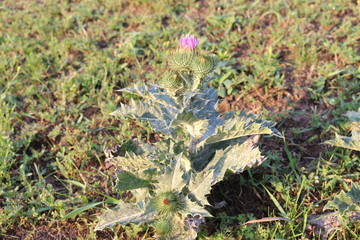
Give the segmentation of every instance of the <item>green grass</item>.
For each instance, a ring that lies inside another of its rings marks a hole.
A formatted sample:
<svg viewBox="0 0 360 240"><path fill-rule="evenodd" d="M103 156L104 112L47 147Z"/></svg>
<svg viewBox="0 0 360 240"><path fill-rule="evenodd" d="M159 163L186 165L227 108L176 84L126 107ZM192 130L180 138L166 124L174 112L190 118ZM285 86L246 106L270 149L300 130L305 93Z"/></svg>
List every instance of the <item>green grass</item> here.
<svg viewBox="0 0 360 240"><path fill-rule="evenodd" d="M254 213L238 211L230 215L227 207L214 210L215 219L209 221L199 235L201 239L318 239L306 231L307 219L310 215L321 212L324 205L343 189L348 191L351 181L358 181L360 167L359 154L353 151L326 146L321 143L332 138L335 134L348 135L351 130L344 113L360 109L360 50L359 46L360 26L360 9L355 1L283 1L181 1L91 1L5 1L0 5L0 157L0 237L8 239L17 234L18 239L37 239L47 233L55 235L55 231L73 239L149 238L152 232L144 226L119 227L99 233L93 231L97 218L106 207L111 208L120 198L126 198L127 194L116 189L113 169L105 164L104 148L120 145L135 137L150 141L152 133L147 129L139 129L136 123L117 120L109 115L122 102L127 102L129 97L116 91L137 82L156 83L158 75L166 68L163 59L182 34L191 33L200 38L201 46L219 55L221 60L210 84L219 89L221 97L231 98L233 109L264 113L264 117L278 122L278 129L284 132L285 139L262 138L261 148L268 160L261 166L250 170L236 183L238 188L254 189L251 198L263 198L262 203L256 202ZM292 220L242 225L246 220L269 216L286 217ZM214 192L228 202L244 203L241 199L235 201L225 184L221 192ZM352 239L347 230L336 232L334 239ZM351 230L359 234L359 226L353 225ZM265 104L272 99L276 102L270 106ZM43 230L45 226L53 226L49 229Z"/></svg>

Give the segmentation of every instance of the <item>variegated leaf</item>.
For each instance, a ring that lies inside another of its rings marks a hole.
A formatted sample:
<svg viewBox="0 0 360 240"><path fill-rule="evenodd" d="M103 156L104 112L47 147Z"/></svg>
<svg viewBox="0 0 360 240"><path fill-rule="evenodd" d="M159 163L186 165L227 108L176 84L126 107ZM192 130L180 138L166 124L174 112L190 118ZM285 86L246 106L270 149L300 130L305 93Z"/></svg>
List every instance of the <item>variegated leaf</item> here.
<svg viewBox="0 0 360 240"><path fill-rule="evenodd" d="M162 192L167 191L174 190L181 191L184 186L188 183L189 179L188 173L190 169L190 164L189 160L180 154L177 156L171 161L170 165L165 167L165 170L163 174L159 175L158 179L158 183L155 185L157 190Z"/></svg>
<svg viewBox="0 0 360 240"><path fill-rule="evenodd" d="M134 223L136 224L146 222L153 220L156 215L155 208L150 208L146 209L145 207L137 205L138 204L130 203L123 202L112 210L109 210L102 215L101 219L95 227L95 231L103 229L107 227L110 227L117 223L123 225L130 223Z"/></svg>
<svg viewBox="0 0 360 240"><path fill-rule="evenodd" d="M354 130L352 131L352 135L351 137L343 136L336 134L334 139L332 140L326 141L325 143L333 146L347 148L347 149L351 149L356 151L360 151L360 131L356 131Z"/></svg>
<svg viewBox="0 0 360 240"><path fill-rule="evenodd" d="M231 139L239 138L245 136L263 134L269 134L281 137L281 135L274 127L274 123L269 121L258 119L254 119L253 117L243 116L237 116L232 118L225 120L223 124L217 126L212 133L209 133L209 136L204 137L205 144L210 144L219 142Z"/></svg>

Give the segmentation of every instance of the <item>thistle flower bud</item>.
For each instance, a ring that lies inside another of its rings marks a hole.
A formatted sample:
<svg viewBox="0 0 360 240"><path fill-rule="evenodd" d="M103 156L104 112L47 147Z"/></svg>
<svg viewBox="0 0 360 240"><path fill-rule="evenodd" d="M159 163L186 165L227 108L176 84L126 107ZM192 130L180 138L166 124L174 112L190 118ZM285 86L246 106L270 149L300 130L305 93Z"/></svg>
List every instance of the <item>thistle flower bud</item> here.
<svg viewBox="0 0 360 240"><path fill-rule="evenodd" d="M195 72L199 73L205 76L207 74L208 74L214 70L218 61L216 56L214 55L207 56L201 55L200 55L195 58L194 59L190 67L191 70Z"/></svg>
<svg viewBox="0 0 360 240"><path fill-rule="evenodd" d="M171 219L167 218L163 218L165 219L160 219L154 223L154 229L156 233L157 234L164 237L171 236L174 230L174 228Z"/></svg>
<svg viewBox="0 0 360 240"><path fill-rule="evenodd" d="M172 53L169 59L169 67L174 71L184 71L188 70L192 63L194 56L196 56L196 53L193 51L188 51L181 49L180 49Z"/></svg>
<svg viewBox="0 0 360 240"><path fill-rule="evenodd" d="M176 73L171 71L168 71L164 73L164 74L160 79L160 83L163 88L170 90L176 90L182 87L182 80Z"/></svg>
<svg viewBox="0 0 360 240"><path fill-rule="evenodd" d="M160 214L169 215L175 214L185 210L186 206L186 202L183 198L179 193L172 191L168 191L170 192L165 192L161 193L154 198L154 203L156 208L159 212Z"/></svg>

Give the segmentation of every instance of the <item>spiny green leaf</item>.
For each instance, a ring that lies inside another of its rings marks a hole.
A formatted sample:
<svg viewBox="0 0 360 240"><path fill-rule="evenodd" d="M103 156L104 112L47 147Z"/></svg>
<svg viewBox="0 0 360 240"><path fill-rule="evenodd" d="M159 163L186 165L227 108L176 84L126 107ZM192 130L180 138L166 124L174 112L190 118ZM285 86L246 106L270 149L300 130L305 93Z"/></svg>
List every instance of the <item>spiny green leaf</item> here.
<svg viewBox="0 0 360 240"><path fill-rule="evenodd" d="M204 139L206 144L209 144L227 140L241 137L245 136L261 134L270 134L275 135L281 137L281 134L277 130L273 128L275 124L272 122L245 116L238 116L225 120L223 124L219 126L218 125L212 134Z"/></svg>
<svg viewBox="0 0 360 240"><path fill-rule="evenodd" d="M144 156L142 155L136 155L135 153L131 152L126 152L125 156L123 157L117 156L119 157L115 157L108 159L112 164L125 168L125 170L132 170L137 171L142 170L146 170L150 168L154 168L155 166L154 162L153 162Z"/></svg>
<svg viewBox="0 0 360 240"><path fill-rule="evenodd" d="M200 93L194 96L187 109L186 108L187 111L191 110L195 117L202 119L213 119L219 116L220 115L216 109L216 105L218 100L217 92L215 89L211 88L204 88Z"/></svg>
<svg viewBox="0 0 360 240"><path fill-rule="evenodd" d="M190 215L194 217L196 216L203 217L212 217L212 215L202 206L201 206L195 202L192 201L188 198L186 198L186 203L187 209L183 215L184 217L188 217L186 216Z"/></svg>
<svg viewBox="0 0 360 240"><path fill-rule="evenodd" d="M121 190L128 190L145 187L154 181L155 176L157 173L157 165L152 161L147 158L146 155L137 155L132 152L126 152L124 157L114 157L106 159L114 165L119 167L124 172L118 173L117 188Z"/></svg>
<svg viewBox="0 0 360 240"><path fill-rule="evenodd" d="M134 88L123 90L138 94L143 97L147 101L139 102L132 101L127 105L121 105L119 109L111 114L117 117L127 117L134 118L140 121L148 121L154 130L165 134L169 134L175 131L176 127L172 126L178 120L184 122L183 116L193 112L194 116L199 115L199 117L203 118L205 113L209 119L209 110L206 113L202 108L196 105L206 106L207 109L211 108L212 115L215 111L214 106L216 102L216 94L211 94L211 97L215 99L210 101L209 99L205 97L208 91L204 94L200 93L187 93L179 100L179 98L175 99L168 94L160 92L155 86L154 88L141 88L138 87ZM207 102L202 105L202 99ZM197 101L195 106L193 100ZM150 90L146 93L146 89ZM187 122L191 123L190 120Z"/></svg>
<svg viewBox="0 0 360 240"><path fill-rule="evenodd" d="M118 174L118 175L116 187L118 190L125 191L130 190L147 187L150 185L150 182L146 180L140 178L133 174L129 172L124 171Z"/></svg>
<svg viewBox="0 0 360 240"><path fill-rule="evenodd" d="M251 167L262 162L263 158L261 157L259 149L255 147L253 143L253 139L249 139L243 143L232 146L228 146L225 150L217 150L214 157L212 159L202 171L193 174L189 184L189 196L194 198L198 201L203 205L208 204L205 196L210 192L211 186L217 182L222 180L227 170L235 172L240 172L244 171L246 167Z"/></svg>
<svg viewBox="0 0 360 240"><path fill-rule="evenodd" d="M324 210L325 210L329 209L338 211L343 214L345 213L354 211L355 212L360 212L360 190L359 186L353 183L352 186L351 190L347 193L343 191L342 191L337 195L336 195L332 201L330 201L325 205Z"/></svg>
<svg viewBox="0 0 360 240"><path fill-rule="evenodd" d="M131 192L131 193L138 203L139 202L147 202L151 199L151 195L149 189L150 188L136 188L138 189L133 189Z"/></svg>
<svg viewBox="0 0 360 240"><path fill-rule="evenodd" d="M234 145L241 142L238 138L237 140L229 140L207 145L203 148L199 150L196 150L194 154L191 154L191 160L192 166L194 170L199 171L203 169L209 162L213 157L214 156L216 151L218 150L222 150L226 148L231 145Z"/></svg>
<svg viewBox="0 0 360 240"><path fill-rule="evenodd" d="M178 105L175 98L162 90L162 89L155 85L150 87L146 86L142 86L136 85L134 87L130 88L125 88L121 90L121 92L125 92L136 95L142 98L145 102L149 102L153 105L157 105L162 106L160 105L178 108Z"/></svg>
<svg viewBox="0 0 360 240"><path fill-rule="evenodd" d="M214 171L214 180L217 182L222 180L227 170L230 170L234 172L240 172L244 171L246 167L251 167L255 165L259 164L265 159L261 157L259 149L255 146L254 142L254 138L251 138L244 142L244 143L233 146L230 146L223 150L217 150L213 159L209 163L204 169L203 171L210 171L212 168Z"/></svg>
<svg viewBox="0 0 360 240"><path fill-rule="evenodd" d="M324 143L331 145L339 147L341 147L354 150L356 151L360 151L360 131L353 130L352 133L352 137L340 136L342 135L335 134L335 139L327 141Z"/></svg>
<svg viewBox="0 0 360 240"><path fill-rule="evenodd" d="M360 204L360 185L358 185L354 183L352 183L352 185L351 190L347 193L352 199L355 203Z"/></svg>
<svg viewBox="0 0 360 240"><path fill-rule="evenodd" d="M112 210L109 210L102 215L101 219L95 227L95 231L105 229L103 228L110 227L117 223L123 225L130 223L134 223L136 224L146 222L153 220L156 215L156 212L154 208L150 207L146 209L145 207L136 204L123 202Z"/></svg>
<svg viewBox="0 0 360 240"><path fill-rule="evenodd" d="M192 173L188 188L189 190L189 196L196 201L197 201L203 205L209 205L206 195L210 193L212 185L213 185L214 177L214 171L215 170L211 169L208 171L202 171L198 173Z"/></svg>
<svg viewBox="0 0 360 240"><path fill-rule="evenodd" d="M339 210L340 213L344 213L346 211L354 211L353 207L354 203L351 197L347 195L344 191L342 191L337 195L335 196L333 200L328 202L324 208L325 210L330 209L335 210Z"/></svg>
<svg viewBox="0 0 360 240"><path fill-rule="evenodd" d="M171 113L168 108L161 108L155 105L151 105L145 102L136 102L131 99L129 105L122 104L120 108L111 114L116 117L128 117L135 118L140 121L148 121L155 130L159 132L167 133L171 132L170 125L171 120L172 120L175 113Z"/></svg>
<svg viewBox="0 0 360 240"><path fill-rule="evenodd" d="M188 183L189 179L188 172L190 169L190 163L188 159L186 158L181 154L180 154L174 158L171 162L170 165L165 168L165 172L158 177L158 182L156 185L157 190L161 192L172 190L174 190L181 191L184 186Z"/></svg>
<svg viewBox="0 0 360 240"><path fill-rule="evenodd" d="M198 139L204 134L208 127L208 120L202 120L194 116L195 115L191 112L187 113L183 113L179 115L177 119L173 122L172 126L181 129L183 132L182 136L183 135L190 137L190 139ZM182 140L181 138L177 140Z"/></svg>
<svg viewBox="0 0 360 240"><path fill-rule="evenodd" d="M152 145L140 140L134 139L135 140L131 140L135 146L135 150L132 150L132 152L134 152L138 155L143 155L147 156L151 154L152 153L157 150L157 146Z"/></svg>

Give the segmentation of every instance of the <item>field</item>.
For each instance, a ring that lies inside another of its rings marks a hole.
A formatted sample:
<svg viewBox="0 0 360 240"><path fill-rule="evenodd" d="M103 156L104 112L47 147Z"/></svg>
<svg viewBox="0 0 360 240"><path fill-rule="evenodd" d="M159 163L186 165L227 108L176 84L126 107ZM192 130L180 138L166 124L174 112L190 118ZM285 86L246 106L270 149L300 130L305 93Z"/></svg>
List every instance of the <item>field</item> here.
<svg viewBox="0 0 360 240"><path fill-rule="evenodd" d="M302 0L236 0L232 1L200 0L173 1L127 0L50 0L38 1L28 0L12 1L0 1L0 162L0 239L8 240L23 239L45 240L74 239L153 239L153 230L145 225L116 226L112 228L94 232L94 227L104 210L115 207L119 199L129 199L129 193L117 189L115 168L105 163L104 150L119 147L124 152L130 140L136 138L152 143L160 137L149 128L143 128L135 121L121 121L110 115L120 104L129 102L129 96L118 91L127 86L156 83L165 67L164 60L169 50L177 47L180 36L191 34L200 39L199 47L216 54L221 59L208 84L219 90L219 110L261 114L263 119L274 121L284 138L262 136L259 143L262 154L268 159L261 165L239 174L229 174L226 179L214 186L208 199L212 205L208 209L215 218L207 218L198 235L198 239L319 239L323 237L308 224L311 216L324 213L324 206L342 191L349 192L352 183L360 183L360 156L358 151L333 146L323 143L334 138L335 134L350 136L354 126L349 121L347 112L360 110L360 1L351 0L308 1ZM360 234L360 223L348 221L334 232L328 239L356 239ZM244 224L248 221L272 216L277 220Z"/></svg>

